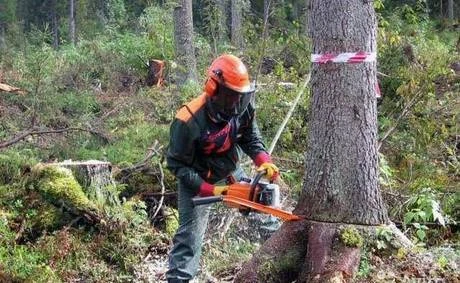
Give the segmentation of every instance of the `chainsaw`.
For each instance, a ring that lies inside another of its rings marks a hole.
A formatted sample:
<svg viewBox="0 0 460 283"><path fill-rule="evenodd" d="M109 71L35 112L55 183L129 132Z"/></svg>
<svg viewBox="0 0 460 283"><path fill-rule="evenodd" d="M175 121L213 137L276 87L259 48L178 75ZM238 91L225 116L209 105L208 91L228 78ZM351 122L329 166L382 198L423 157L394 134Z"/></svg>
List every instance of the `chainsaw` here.
<svg viewBox="0 0 460 283"><path fill-rule="evenodd" d="M261 172L255 176L253 180L247 178L243 178L238 182L233 178L229 179L228 190L223 195L206 197L196 197L192 198L192 201L195 206L209 204L223 201L225 205L231 208L237 208L241 212L246 215L252 212L269 214L287 221L300 220L301 218L289 212L279 209L280 203L280 195L279 186L270 182L261 181L261 179L267 172Z"/></svg>

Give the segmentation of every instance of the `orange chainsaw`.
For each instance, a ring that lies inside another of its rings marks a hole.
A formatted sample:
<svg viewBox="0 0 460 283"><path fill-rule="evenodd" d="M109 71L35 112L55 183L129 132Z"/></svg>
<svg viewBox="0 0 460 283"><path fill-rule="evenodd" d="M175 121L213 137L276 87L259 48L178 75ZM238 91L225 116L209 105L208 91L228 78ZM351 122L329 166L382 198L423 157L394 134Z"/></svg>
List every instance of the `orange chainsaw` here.
<svg viewBox="0 0 460 283"><path fill-rule="evenodd" d="M254 180L243 178L238 182L231 178L228 189L223 195L206 197L196 197L192 198L192 201L195 206L209 204L223 201L228 207L234 208L238 208L242 213L246 215L253 211L257 213L262 213L269 214L287 221L300 220L301 218L289 212L279 209L280 203L280 197L279 186L275 184L261 181L262 176L266 174L264 171L255 176Z"/></svg>

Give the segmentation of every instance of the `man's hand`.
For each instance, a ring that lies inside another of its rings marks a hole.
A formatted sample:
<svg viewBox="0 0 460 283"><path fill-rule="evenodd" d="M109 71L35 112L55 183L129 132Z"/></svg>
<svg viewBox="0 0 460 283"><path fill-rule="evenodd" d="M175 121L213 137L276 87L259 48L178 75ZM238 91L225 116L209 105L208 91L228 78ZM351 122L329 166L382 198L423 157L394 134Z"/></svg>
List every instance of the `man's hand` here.
<svg viewBox="0 0 460 283"><path fill-rule="evenodd" d="M266 177L272 181L276 179L279 175L279 170L277 166L270 162L266 162L260 165L257 169L258 172L266 171Z"/></svg>
<svg viewBox="0 0 460 283"><path fill-rule="evenodd" d="M203 182L200 187L199 196L202 197L216 196L221 195L226 193L228 189L228 186L226 185L218 186L210 184L206 182Z"/></svg>

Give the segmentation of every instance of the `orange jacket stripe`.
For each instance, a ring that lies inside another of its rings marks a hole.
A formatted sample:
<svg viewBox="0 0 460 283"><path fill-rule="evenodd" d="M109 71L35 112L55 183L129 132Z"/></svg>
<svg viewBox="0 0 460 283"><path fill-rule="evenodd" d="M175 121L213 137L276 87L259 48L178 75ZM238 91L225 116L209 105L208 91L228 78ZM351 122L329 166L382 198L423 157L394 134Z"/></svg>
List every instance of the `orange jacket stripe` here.
<svg viewBox="0 0 460 283"><path fill-rule="evenodd" d="M199 96L188 103L188 104L184 106L177 112L176 117L178 119L185 122L189 121L192 116L192 114L194 114L201 108L205 105L206 101L206 94L204 93Z"/></svg>

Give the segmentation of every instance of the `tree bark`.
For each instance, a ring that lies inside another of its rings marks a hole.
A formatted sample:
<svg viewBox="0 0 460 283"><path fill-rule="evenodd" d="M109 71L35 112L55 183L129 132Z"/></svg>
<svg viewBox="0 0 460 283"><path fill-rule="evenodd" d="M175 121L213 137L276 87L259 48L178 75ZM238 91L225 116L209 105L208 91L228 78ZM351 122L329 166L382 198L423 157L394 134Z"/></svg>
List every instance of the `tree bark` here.
<svg viewBox="0 0 460 283"><path fill-rule="evenodd" d="M174 8L174 34L176 58L179 65L176 72L176 82L179 86L183 85L188 81L198 81L197 76L196 61L193 43L193 25L192 4L192 0L180 0L179 4L180 5Z"/></svg>
<svg viewBox="0 0 460 283"><path fill-rule="evenodd" d="M453 24L454 16L454 1L452 0L448 0L448 8L447 6L448 12L448 18Z"/></svg>
<svg viewBox="0 0 460 283"><path fill-rule="evenodd" d="M75 0L69 0L69 6L70 4L69 13L69 38L72 45L73 43L73 46L76 42L76 32L75 13Z"/></svg>
<svg viewBox="0 0 460 283"><path fill-rule="evenodd" d="M231 0L231 39L232 45L236 47L238 49L242 49L243 47L242 21L242 1L240 0Z"/></svg>
<svg viewBox="0 0 460 283"><path fill-rule="evenodd" d="M307 147L305 179L302 198L299 203L298 213L318 221L356 223L373 225L388 222L387 213L382 201L378 185L377 134L377 113L375 93L376 77L376 62L368 62L356 64L330 63L319 65L314 63L312 73L312 94L311 115L309 123L309 139ZM369 52L376 52L376 18L372 5L358 0L323 1L313 0L311 14L312 19L311 32L313 39L313 53L317 54L330 52L336 53L364 51Z"/></svg>
<svg viewBox="0 0 460 283"><path fill-rule="evenodd" d="M312 69L312 94L306 157L306 168L302 194L294 213L302 216L307 220L286 223L264 244L259 252L244 266L234 282L326 282L342 282L351 280L358 267L360 255L359 245L349 246L339 240L343 225L359 224L369 226L389 223L388 216L380 194L378 182L377 135L377 114L375 90L376 80L376 62L364 62L355 64L335 63L318 64L314 62ZM313 54L356 52L376 52L376 19L372 1L348 0L310 0L310 32L313 42Z"/></svg>

